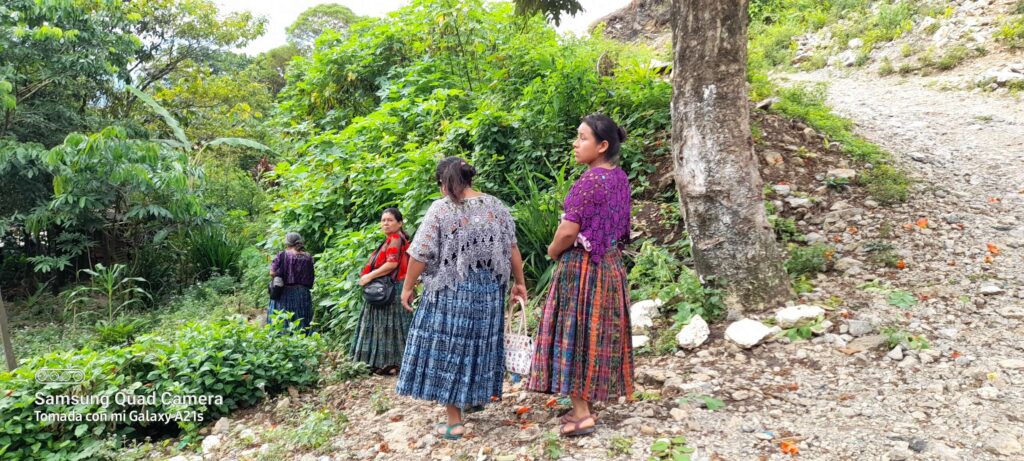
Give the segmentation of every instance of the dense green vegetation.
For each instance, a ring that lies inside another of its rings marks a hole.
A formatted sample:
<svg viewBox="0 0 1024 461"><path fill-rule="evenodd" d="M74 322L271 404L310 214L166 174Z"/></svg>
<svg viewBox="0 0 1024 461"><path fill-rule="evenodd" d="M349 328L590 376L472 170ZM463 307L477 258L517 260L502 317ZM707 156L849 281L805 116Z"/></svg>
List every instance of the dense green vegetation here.
<svg viewBox="0 0 1024 461"><path fill-rule="evenodd" d="M19 397L0 406L6 431L0 438L0 457L103 457L129 437L185 430L185 444L195 439L197 424L162 427L139 424L42 424L34 422L27 396L37 391L89 393L155 389L224 394L230 403L206 410L208 420L290 385L312 385L319 360L327 348L344 351L362 305L356 276L380 236L377 223L384 207L399 206L411 234L437 192L432 170L441 157L459 154L479 167L477 187L500 198L512 208L536 306L554 267L544 254L561 212L561 201L580 169L572 163L571 142L581 116L597 111L611 115L630 132L621 157L637 195L662 199L673 223L680 219L674 191L651 190L655 165L669 150L671 84L648 66L661 52L604 39L599 29L589 38L560 37L544 19L550 10L533 17L518 16L509 2L419 0L386 18L358 18L343 9L313 8L289 29L289 43L252 58L232 51L263 33L264 20L247 14L218 15L211 0L40 2L17 0L0 7L0 287L11 308L21 369L0 376L0 390ZM751 98L779 97L771 110L808 122L857 161L875 165L866 180L871 192L884 201L905 200L907 184L901 173L886 165L887 154L852 134L850 123L830 113L818 89L776 87L766 71L789 62L793 35L862 9L867 2L754 2L751 6ZM627 255L634 297L666 299L672 324L655 349L669 353L674 332L697 313L712 322L723 317L721 293L713 280L701 282L688 267L689 243L683 235L674 246L635 241ZM289 230L300 231L317 257L316 322L326 339L275 335L237 317L262 316L268 257ZM86 367L89 379L81 385L41 386L30 380L33 370L43 367ZM333 380L360 376L366 369L335 359L323 369ZM812 274L823 249L815 248L790 265L794 274ZM781 240L801 240L791 220L774 219ZM315 415L309 424L334 428L330 415Z"/></svg>

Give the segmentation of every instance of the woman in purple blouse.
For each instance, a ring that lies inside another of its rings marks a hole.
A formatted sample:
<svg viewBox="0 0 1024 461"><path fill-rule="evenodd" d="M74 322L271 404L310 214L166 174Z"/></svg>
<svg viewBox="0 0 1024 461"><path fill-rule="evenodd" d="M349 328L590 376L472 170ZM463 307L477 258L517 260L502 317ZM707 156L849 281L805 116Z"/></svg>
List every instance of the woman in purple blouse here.
<svg viewBox="0 0 1024 461"><path fill-rule="evenodd" d="M564 437L593 433L596 420L590 402L617 399L620 395L632 400L633 388L633 365L627 277L620 250L630 236L631 191L626 173L615 165L626 132L605 115L594 114L584 117L578 128L578 137L573 144L576 161L589 167L572 187L565 200L562 220L548 249L548 255L557 262L536 340L536 346L528 388L534 391L570 396L573 409L561 418L560 432Z"/></svg>
<svg viewBox="0 0 1024 461"><path fill-rule="evenodd" d="M312 256L304 250L304 242L299 233L289 232L285 237L286 249L278 253L271 263L270 272L271 277L281 277L284 282L284 290L279 300L271 300L268 311L268 324L278 312L289 312L293 314L291 321L297 321L304 332L308 328L313 316L311 295L310 291L314 282L314 266Z"/></svg>

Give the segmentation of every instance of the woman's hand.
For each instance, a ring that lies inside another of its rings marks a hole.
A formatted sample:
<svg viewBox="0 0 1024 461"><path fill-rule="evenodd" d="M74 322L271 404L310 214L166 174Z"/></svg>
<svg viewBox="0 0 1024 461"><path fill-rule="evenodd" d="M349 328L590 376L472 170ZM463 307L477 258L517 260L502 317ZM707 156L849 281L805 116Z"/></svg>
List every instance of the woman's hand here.
<svg viewBox="0 0 1024 461"><path fill-rule="evenodd" d="M374 279L368 274L365 275L362 275L359 280L358 283L360 286L364 286Z"/></svg>
<svg viewBox="0 0 1024 461"><path fill-rule="evenodd" d="M528 299L528 293L525 284L517 283L512 288L511 296L513 300L520 300L524 303L526 303Z"/></svg>
<svg viewBox="0 0 1024 461"><path fill-rule="evenodd" d="M411 304L413 300L415 293L413 287L405 286L401 294L401 299L402 305L408 312L414 312Z"/></svg>

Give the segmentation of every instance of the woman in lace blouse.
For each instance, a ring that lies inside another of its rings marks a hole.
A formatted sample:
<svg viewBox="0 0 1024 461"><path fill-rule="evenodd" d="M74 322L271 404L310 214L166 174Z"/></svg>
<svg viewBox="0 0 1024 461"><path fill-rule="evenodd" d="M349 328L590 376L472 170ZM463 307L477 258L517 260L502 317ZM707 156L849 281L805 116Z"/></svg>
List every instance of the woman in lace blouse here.
<svg viewBox="0 0 1024 461"><path fill-rule="evenodd" d="M583 118L578 128L578 137L573 144L576 162L589 166L565 198L562 220L548 249L548 255L557 262L535 343L535 349L528 389L540 392L569 395L574 409L562 417L560 433L566 437L593 433L596 421L590 402L611 400L623 396L631 400L633 392L633 368L628 286L620 249L630 236L631 191L626 173L615 165L621 144L626 138L625 131L607 116L593 114Z"/></svg>
<svg viewBox="0 0 1024 461"><path fill-rule="evenodd" d="M407 333L412 315L402 307L398 296L394 296L392 304L375 307L364 301L359 323L350 353L354 360L366 363L377 373L394 375L399 368L405 348ZM380 277L392 277L397 283L401 284L407 273L409 259L407 251L410 243L409 237L403 229L403 215L397 208L390 207L382 212L380 226L385 238L372 254L368 263L363 269L358 283L361 287Z"/></svg>
<svg viewBox="0 0 1024 461"><path fill-rule="evenodd" d="M477 171L459 157L447 157L436 168L436 179L445 197L434 202L430 207L409 248L410 264L401 297L403 305L410 310L416 284L422 275L423 290L409 330L406 347L396 390L398 394L437 402L446 407L447 423L438 426L438 435L456 441L464 432L461 409L482 406L501 394L504 371L503 348L504 307L510 288L512 297L526 299L526 289L520 252L516 244L515 227L511 214L500 200L472 189L472 179Z"/></svg>

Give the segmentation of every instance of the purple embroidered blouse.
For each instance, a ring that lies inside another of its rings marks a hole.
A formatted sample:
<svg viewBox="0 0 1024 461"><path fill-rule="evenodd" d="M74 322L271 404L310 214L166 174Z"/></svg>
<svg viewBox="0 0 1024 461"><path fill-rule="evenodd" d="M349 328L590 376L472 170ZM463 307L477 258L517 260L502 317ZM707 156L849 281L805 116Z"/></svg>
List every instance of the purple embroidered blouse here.
<svg viewBox="0 0 1024 461"><path fill-rule="evenodd" d="M312 288L314 283L314 265L312 256L308 253L290 253L286 250L278 253L271 263L271 269L277 276L282 277L286 286L291 285L302 285L308 288Z"/></svg>
<svg viewBox="0 0 1024 461"><path fill-rule="evenodd" d="M623 244L628 240L631 230L631 191L627 174L619 167L613 169L595 168L589 169L574 183L565 199L563 219L579 224L580 230L577 242L582 244L587 251L591 252L592 261L599 261L614 244Z"/></svg>

